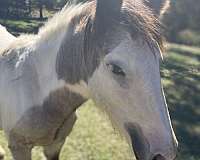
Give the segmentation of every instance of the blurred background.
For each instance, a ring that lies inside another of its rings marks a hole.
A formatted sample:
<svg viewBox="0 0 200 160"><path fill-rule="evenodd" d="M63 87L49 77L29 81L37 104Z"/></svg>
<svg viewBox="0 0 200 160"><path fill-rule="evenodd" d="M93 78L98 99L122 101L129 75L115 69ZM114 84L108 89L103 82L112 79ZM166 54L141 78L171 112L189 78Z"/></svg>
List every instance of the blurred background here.
<svg viewBox="0 0 200 160"><path fill-rule="evenodd" d="M171 0L171 8L163 18L163 22L165 30L166 44L166 51L165 58L161 66L161 71L162 79L173 124L179 143L179 153L177 159L180 160L200 160L200 0ZM132 160L131 152L128 146L120 135L118 135L111 125L107 117L95 108L93 102L89 101L78 111L78 120L71 135L67 140L62 152L61 157L62 159L73 160ZM1 24L7 27L8 31L17 36L23 33L37 33L39 28L46 22L48 18L52 17L54 13L60 10L67 2L67 0L0 0L0 24ZM6 160L10 160L11 158L10 153L7 147L7 142L3 132L0 132L0 144L7 150ZM36 148L33 152L34 159L38 160L42 159L41 148Z"/></svg>

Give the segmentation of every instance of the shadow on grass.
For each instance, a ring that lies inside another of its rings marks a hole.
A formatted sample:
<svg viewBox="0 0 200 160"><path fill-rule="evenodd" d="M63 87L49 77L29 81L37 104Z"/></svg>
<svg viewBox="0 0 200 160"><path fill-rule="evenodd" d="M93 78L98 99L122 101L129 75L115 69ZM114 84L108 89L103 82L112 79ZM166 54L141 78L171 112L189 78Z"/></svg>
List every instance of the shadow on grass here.
<svg viewBox="0 0 200 160"><path fill-rule="evenodd" d="M164 86L168 104L169 105L170 113L172 118L173 124L179 143L180 157L177 159L182 159L181 157L186 155L200 158L200 74L198 68L200 64L192 66L191 64L183 65L180 61L176 61L176 59L172 59L170 54L166 61L162 66L161 74L164 80ZM173 54L181 54L181 56L188 56L193 58L197 60L200 60L200 52L195 54L187 52L179 51L176 50ZM165 85L165 81L170 81L170 83L166 83ZM186 62L182 63L187 64L187 60ZM166 75L166 71L168 71L167 73ZM191 67L193 68L190 70Z"/></svg>
<svg viewBox="0 0 200 160"><path fill-rule="evenodd" d="M199 60L200 60L200 56L198 54L200 51L199 52L197 51L193 51L195 52L191 54L191 51L177 48L170 48L169 51L172 52L177 52L175 53L180 54L185 56L189 56L193 58L195 58Z"/></svg>

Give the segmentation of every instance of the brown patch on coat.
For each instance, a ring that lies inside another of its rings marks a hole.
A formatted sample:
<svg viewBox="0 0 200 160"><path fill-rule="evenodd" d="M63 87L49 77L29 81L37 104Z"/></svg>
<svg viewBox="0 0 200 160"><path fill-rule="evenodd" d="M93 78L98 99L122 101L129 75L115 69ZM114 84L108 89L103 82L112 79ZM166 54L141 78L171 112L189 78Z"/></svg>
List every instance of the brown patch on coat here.
<svg viewBox="0 0 200 160"><path fill-rule="evenodd" d="M65 123L71 115L75 113L76 109L82 104L85 102L85 99L81 96L75 93L70 92L66 87L64 87L53 92L46 98L42 106L34 106L26 112L24 114L21 119L17 122L16 126L11 130L10 135L10 139L15 139L15 142L26 145L42 145L40 146L52 144L54 140L55 140L60 128L62 127L63 123ZM71 124L68 125L71 126Z"/></svg>

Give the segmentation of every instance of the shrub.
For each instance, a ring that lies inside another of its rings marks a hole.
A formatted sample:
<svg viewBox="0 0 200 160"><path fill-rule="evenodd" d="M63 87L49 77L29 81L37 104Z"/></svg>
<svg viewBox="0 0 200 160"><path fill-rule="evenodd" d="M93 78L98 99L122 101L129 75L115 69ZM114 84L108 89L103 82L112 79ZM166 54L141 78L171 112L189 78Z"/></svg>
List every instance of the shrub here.
<svg viewBox="0 0 200 160"><path fill-rule="evenodd" d="M187 29L187 30L180 31L178 34L177 40L179 44L180 43L188 45L200 46L200 33Z"/></svg>

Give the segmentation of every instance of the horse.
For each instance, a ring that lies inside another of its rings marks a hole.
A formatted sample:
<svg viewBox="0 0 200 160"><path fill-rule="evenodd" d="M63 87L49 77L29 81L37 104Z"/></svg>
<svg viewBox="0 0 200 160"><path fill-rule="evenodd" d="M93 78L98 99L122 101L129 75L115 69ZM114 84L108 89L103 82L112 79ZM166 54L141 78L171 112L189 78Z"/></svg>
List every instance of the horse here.
<svg viewBox="0 0 200 160"><path fill-rule="evenodd" d="M31 151L34 146L44 146L44 153L48 160L58 160L60 152L66 138L71 132L76 121L76 110L85 102L91 98L101 110L107 113L113 125L126 139L135 154L137 160L173 160L176 156L176 152L178 144L173 130L161 82L159 65L163 50L162 29L160 19L168 7L169 1L165 0L93 0L83 3L67 5L41 28L38 33L34 35L26 34L12 39L8 46L1 48L0 67L0 106L1 128L5 131L8 141L9 147L15 160L31 160Z"/></svg>
<svg viewBox="0 0 200 160"><path fill-rule="evenodd" d="M9 33L6 29L6 28L1 25L0 26L0 32L1 36L0 41L0 49L6 48L6 47L16 39L16 37L15 37Z"/></svg>
<svg viewBox="0 0 200 160"><path fill-rule="evenodd" d="M0 50L7 47L7 46L15 40L15 37L8 32L5 27L4 27L0 25L0 33L1 37L0 42ZM0 147L0 160L3 160L5 153L5 152L1 146ZM1 125L1 117L0 119L0 127Z"/></svg>

